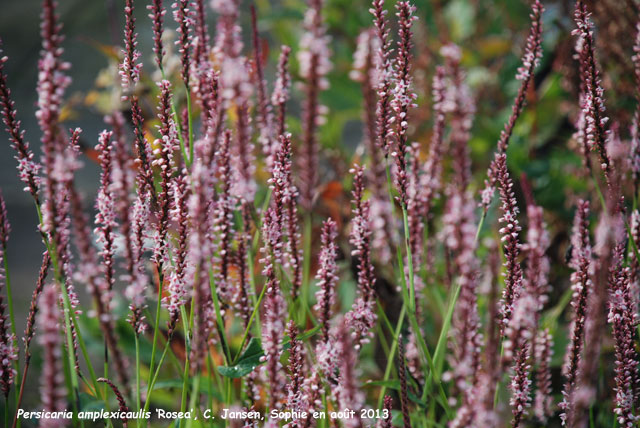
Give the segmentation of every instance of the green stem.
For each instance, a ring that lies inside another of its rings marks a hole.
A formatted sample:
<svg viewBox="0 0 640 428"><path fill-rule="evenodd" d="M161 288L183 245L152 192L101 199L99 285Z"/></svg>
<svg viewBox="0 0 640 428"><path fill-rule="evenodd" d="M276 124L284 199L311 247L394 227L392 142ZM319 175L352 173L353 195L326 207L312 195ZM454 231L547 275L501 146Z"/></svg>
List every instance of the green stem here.
<svg viewBox="0 0 640 428"><path fill-rule="evenodd" d="M385 374L384 372L383 382L385 382L389 379L395 360L395 353L397 349L398 343L397 339L400 334L404 320L406 312L406 305L403 303L395 330L396 331L392 331L393 338L389 354L387 356L387 364L385 368ZM386 386L383 384L380 391L377 408L382 409L383 405L384 398L386 390Z"/></svg>
<svg viewBox="0 0 640 428"><path fill-rule="evenodd" d="M436 384L440 384L440 377L441 367L444 360L444 351L445 351L454 308L460 292L461 286L458 284L450 300L446 314L434 354L434 360L435 370L428 375L423 394L423 400L426 396L426 394L435 380Z"/></svg>
<svg viewBox="0 0 640 428"><path fill-rule="evenodd" d="M483 210L483 212L479 222L477 228L475 236L474 244L477 244L482 229L487 215L487 210Z"/></svg>
<svg viewBox="0 0 640 428"><path fill-rule="evenodd" d="M183 322L183 326L185 339L185 350L186 354L185 365L183 375L183 381L181 399L181 410L183 413L186 409L187 400L188 380L190 361L189 357L191 352L190 347L191 343L189 333L193 327L194 313L194 309L192 304L188 319L188 323ZM183 305L181 308L181 315L183 320L187 319L186 315L186 311Z"/></svg>
<svg viewBox="0 0 640 428"><path fill-rule="evenodd" d="M186 87L187 93L186 99L187 99L188 123L188 140L189 158L185 162L188 168L192 164L194 157L193 131L192 111L191 98L190 91L188 87Z"/></svg>
<svg viewBox="0 0 640 428"><path fill-rule="evenodd" d="M158 288L156 309L154 325L154 331L152 343L152 348L151 359L149 365L149 369L148 384L151 384L152 376L154 371L155 359L157 347L157 343L159 331L159 322L161 310L161 306L163 287L163 278L162 269L160 265L156 265L158 272Z"/></svg>
<svg viewBox="0 0 640 428"><path fill-rule="evenodd" d="M169 340L165 345L164 349L155 372L150 383L147 388L147 393L143 409L144 413L148 410L150 403L151 392L152 392L156 382L159 376L159 373L170 346Z"/></svg>
<svg viewBox="0 0 640 428"><path fill-rule="evenodd" d="M135 344L135 348L136 380L136 410L140 410L141 406L141 391L140 368L140 358L139 339L138 334L136 331L134 335ZM136 424L139 428L140 424L140 419L136 419Z"/></svg>
<svg viewBox="0 0 640 428"><path fill-rule="evenodd" d="M258 299L255 304L251 315L244 332L240 345L239 349L235 357L232 361L232 365L235 364L242 353L242 351L247 339L252 325L254 320L258 315L261 302L262 301L268 287L267 288L265 284L262 289Z"/></svg>
<svg viewBox="0 0 640 428"><path fill-rule="evenodd" d="M93 387L96 392L96 396L99 390L99 386L97 381L97 377L93 367L88 361L90 361L88 353L76 318L74 316L72 319L75 329L78 340L78 344L80 348L83 358L87 363L87 367ZM105 391L103 397L106 401L107 392Z"/></svg>
<svg viewBox="0 0 640 428"><path fill-rule="evenodd" d="M189 405L190 409L191 409L195 408L196 404L196 399L197 401L199 395L200 377L199 375L196 375L193 381L193 385ZM187 422L186 427L189 428L191 427L192 419L188 419Z"/></svg>
<svg viewBox="0 0 640 428"><path fill-rule="evenodd" d="M220 336L220 340L224 355L226 364L229 365L232 361L229 347L224 323L220 309L220 306L216 287L215 285L213 269L209 269L209 280L212 297L213 302L216 315L216 322Z"/></svg>
<svg viewBox="0 0 640 428"><path fill-rule="evenodd" d="M410 235L407 209L404 205L402 209L404 229L405 246L406 248L408 269L409 283L408 298L409 296L409 312L415 313L416 309L415 287L415 283L413 267L413 260L411 247L410 240Z"/></svg>
<svg viewBox="0 0 640 428"><path fill-rule="evenodd" d="M302 303L306 308L308 306L310 287L310 282L311 251L312 229L312 212L307 212L304 217L303 244L303 262L302 295ZM307 315L303 315L304 318Z"/></svg>

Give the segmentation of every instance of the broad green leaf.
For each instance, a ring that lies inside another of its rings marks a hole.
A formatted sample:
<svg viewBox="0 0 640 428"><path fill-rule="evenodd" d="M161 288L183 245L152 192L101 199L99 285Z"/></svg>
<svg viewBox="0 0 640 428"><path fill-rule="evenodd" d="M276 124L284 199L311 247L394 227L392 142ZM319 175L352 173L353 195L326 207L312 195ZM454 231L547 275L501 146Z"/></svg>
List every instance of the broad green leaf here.
<svg viewBox="0 0 640 428"><path fill-rule="evenodd" d="M261 358L264 354L260 340L252 337L247 347L234 366L222 366L218 367L218 372L222 375L231 378L240 378L250 373L258 366L262 363Z"/></svg>
<svg viewBox="0 0 640 428"><path fill-rule="evenodd" d="M98 411L105 408L104 401L100 399L97 399L93 396L89 394L82 392L81 394L80 392L81 411Z"/></svg>

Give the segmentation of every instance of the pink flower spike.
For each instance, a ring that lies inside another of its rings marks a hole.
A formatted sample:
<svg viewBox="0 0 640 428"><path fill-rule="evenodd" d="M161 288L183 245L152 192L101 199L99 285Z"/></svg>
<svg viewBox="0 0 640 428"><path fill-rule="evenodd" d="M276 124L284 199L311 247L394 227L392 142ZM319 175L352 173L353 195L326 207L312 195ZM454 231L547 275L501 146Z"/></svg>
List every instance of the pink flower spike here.
<svg viewBox="0 0 640 428"><path fill-rule="evenodd" d="M613 412L617 415L617 421L621 427L634 427L639 418L634 409L637 393L635 382L638 378L638 358L635 346L636 330L639 323L638 316L635 310L637 303L631 294L630 279L630 268L622 267L621 258L613 270L612 268L609 292L609 306L608 321L612 326L615 349L615 398L616 407Z"/></svg>
<svg viewBox="0 0 640 428"><path fill-rule="evenodd" d="M10 389L16 374L13 364L18 358L18 349L16 343L16 338L11 329L11 322L8 315L5 314L6 306L3 295L0 293L0 389L7 400L8 398ZM4 266L4 261L6 246L6 241L8 237L8 222L6 218L6 212L4 208L4 200L0 193L0 242L2 245L0 247L0 291L1 293L6 281Z"/></svg>
<svg viewBox="0 0 640 428"><path fill-rule="evenodd" d="M278 137L286 134L286 104L290 97L291 77L289 73L289 57L291 50L290 46L283 45L281 48L281 52L279 58L277 70L277 77L271 97L271 102L276 109L277 113L277 120L276 133Z"/></svg>
<svg viewBox="0 0 640 428"><path fill-rule="evenodd" d="M298 330L295 323L292 319L287 326L287 333L289 337L289 366L288 368L290 381L287 386L287 408L293 411L302 412L307 410L308 403L306 403L302 389L305 378L304 369L305 371L305 350L302 342L298 337ZM299 423L298 418L294 418L291 424Z"/></svg>
<svg viewBox="0 0 640 428"><path fill-rule="evenodd" d="M553 352L553 339L547 328L539 332L538 336L535 338L536 342L536 353L535 358L538 364L536 380L537 387L534 404L534 412L539 421L546 424L548 419L553 413L553 404L551 377L551 360Z"/></svg>
<svg viewBox="0 0 640 428"><path fill-rule="evenodd" d="M395 84L391 106L395 114L395 137L396 143L395 150L390 154L395 158L396 170L395 179L400 201L403 207L407 207L409 182L407 163L408 125L408 113L410 107L415 107L415 101L418 95L412 91L412 81L410 73L412 57L411 50L413 46L412 37L412 24L418 18L413 15L415 8L407 1L400 1L396 5L399 29L398 53L395 64Z"/></svg>
<svg viewBox="0 0 640 428"><path fill-rule="evenodd" d="M18 162L19 179L27 185L24 190L30 192L37 204L39 204L39 199L38 194L40 183L39 171L42 167L38 162L34 161L34 155L28 143L24 138L25 131L21 129L21 121L17 119L17 113L14 102L11 98L11 93L8 87L7 78L4 72L4 64L8 59L2 56L2 42L0 39L0 104L2 107L3 121L9 134L13 149L16 151L16 159Z"/></svg>
<svg viewBox="0 0 640 428"><path fill-rule="evenodd" d="M357 272L358 295L350 310L345 316L345 321L353 331L356 349L360 348L361 344L368 342L373 335L372 329L375 325L377 317L376 311L375 280L375 275L371 257L371 239L372 233L369 201L363 201L364 187L364 168L355 164L351 172L354 176L352 195L353 211L352 228L349 240L353 247L352 256L357 258L358 274Z"/></svg>
<svg viewBox="0 0 640 428"><path fill-rule="evenodd" d="M115 279L114 274L115 270L114 261L115 248L114 239L114 229L117 227L112 190L112 147L110 140L112 136L112 132L104 130L100 133L99 140L99 144L95 147L99 154L102 171L101 176L101 183L96 201L97 214L95 221L96 226L95 233L98 235L97 242L102 245L102 249L100 253L103 259L103 264L105 272L105 280L107 284L107 290L111 292Z"/></svg>
<svg viewBox="0 0 640 428"><path fill-rule="evenodd" d="M305 97L303 106L302 125L302 145L300 149L299 168L301 203L304 209L311 210L318 180L318 155L317 128L326 121L323 116L324 107L319 104L319 93L328 88L329 83L326 76L333 66L330 61L331 53L329 46L330 38L326 33L326 29L322 15L323 0L309 0L309 6L304 17L305 32L300 41L300 48L298 52L298 59L300 66L300 73L305 82Z"/></svg>
<svg viewBox="0 0 640 428"><path fill-rule="evenodd" d="M583 93L581 95L581 106L585 123L584 133L587 147L594 149L598 152L600 158L601 166L607 180L610 181L611 163L607 150L608 132L606 126L608 119L605 114L604 91L601 82L601 74L595 54L595 42L593 36L593 25L591 21L591 16L582 0L576 2L574 17L577 29L571 33L578 36L579 55Z"/></svg>
<svg viewBox="0 0 640 428"><path fill-rule="evenodd" d="M263 254L263 273L267 281L263 287L267 287L264 299L263 308L264 312L262 334L262 343L265 355L261 358L267 363L261 369L269 384L269 408L273 409L279 407L284 396L284 390L285 380L280 359L283 348L282 339L285 329L286 309L286 303L282 294L276 272L278 258L277 249L280 244L279 224L277 224L273 210L269 207L263 219L263 237L264 241Z"/></svg>
<svg viewBox="0 0 640 428"><path fill-rule="evenodd" d="M542 36L542 15L544 8L540 0L534 0L532 7L531 20L531 25L522 61L523 65L518 70L516 77L521 83L512 108L512 112L501 133L497 146L497 154L505 154L516 123L524 108L527 93L533 79L533 74L536 67L542 54L541 48ZM495 170L497 166L495 158L491 163L487 174L489 179L486 182L486 186L482 194L482 205L486 211L493 198L497 175Z"/></svg>
<svg viewBox="0 0 640 428"><path fill-rule="evenodd" d="M519 260L521 245L519 239L520 226L517 218L519 211L513 188L513 182L508 171L506 163L506 154L496 153L494 161L495 167L494 172L496 176L492 179L499 183L502 215L499 220L502 225L500 232L506 260L505 283L501 305L501 332L505 330L513 311L513 305L520 295L523 287L523 275Z"/></svg>
<svg viewBox="0 0 640 428"><path fill-rule="evenodd" d="M389 138L392 134L391 123L392 114L391 110L392 88L395 79L391 57L392 49L389 34L389 25L386 17L387 12L384 8L384 0L373 0L372 7L370 10L374 17L374 23L378 40L377 80L378 84L376 88L378 96L376 110L376 119L377 125L376 144L383 152L386 158L389 154Z"/></svg>
<svg viewBox="0 0 640 428"><path fill-rule="evenodd" d="M585 332L588 298L592 290L591 267L592 263L591 246L589 235L589 202L580 199L575 216L571 241L572 245L572 251L570 265L574 270L571 276L571 280L573 293L571 303L573 314L571 325L570 341L565 354L565 361L562 370L565 380L562 392L563 399L559 406L562 410L560 418L564 426L573 410L573 394L575 389L579 366L584 346Z"/></svg>
<svg viewBox="0 0 640 428"><path fill-rule="evenodd" d="M192 35L190 29L194 27L195 23L193 19L191 10L189 8L189 0L176 0L172 5L174 19L178 26L177 30L180 37L175 43L178 47L179 52L181 55L181 77L188 92L190 89L190 76Z"/></svg>
<svg viewBox="0 0 640 428"><path fill-rule="evenodd" d="M153 48L156 63L159 69L163 70L163 59L165 52L163 44L163 22L166 10L163 6L163 0L152 0L152 3L146 7L150 12L148 16L152 20L153 28Z"/></svg>
<svg viewBox="0 0 640 428"><path fill-rule="evenodd" d="M125 0L125 22L124 39L125 47L123 51L124 57L123 61L120 65L121 84L123 92L123 100L127 100L134 89L139 80L142 67L142 62L138 62L141 55L137 49L137 35L135 27L134 9L133 0Z"/></svg>
<svg viewBox="0 0 640 428"><path fill-rule="evenodd" d="M335 288L338 281L338 268L336 263L338 247L336 243L337 233L337 224L330 218L323 223L321 238L321 248L319 258L319 267L316 275L318 291L316 293L316 303L314 309L318 315L318 324L321 326L323 341L327 341L329 337L329 321L331 317L332 309L336 300L336 292Z"/></svg>
<svg viewBox="0 0 640 428"><path fill-rule="evenodd" d="M62 349L60 329L61 325L61 315L58 305L58 294L54 285L49 283L45 288L39 300L40 312L38 318L38 341L43 349L43 371L40 382L40 390L43 409L50 412L62 411L66 410L66 389L64 379L64 371L62 367ZM61 427L63 421L58 419L44 419L40 421L40 426L47 428Z"/></svg>
<svg viewBox="0 0 640 428"><path fill-rule="evenodd" d="M235 233L233 226L233 214L236 204L236 200L232 195L231 189L233 172L231 168L230 153L230 131L225 131L223 138L216 156L218 163L218 178L220 185L220 193L215 203L213 214L213 230L217 255L215 259L216 265L214 269L215 270L217 289L221 299L225 302L231 302L235 291L229 275L232 260L231 247Z"/></svg>

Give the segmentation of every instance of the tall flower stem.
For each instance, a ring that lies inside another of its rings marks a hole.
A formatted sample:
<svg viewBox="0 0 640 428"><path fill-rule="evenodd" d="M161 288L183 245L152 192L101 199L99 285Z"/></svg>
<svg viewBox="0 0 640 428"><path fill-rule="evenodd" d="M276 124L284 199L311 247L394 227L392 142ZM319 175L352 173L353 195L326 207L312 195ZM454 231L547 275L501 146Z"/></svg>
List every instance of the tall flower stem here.
<svg viewBox="0 0 640 428"><path fill-rule="evenodd" d="M17 338L14 313L12 292L7 255L7 248L5 244L2 251L4 256L3 258L5 282L7 295L9 314L14 345L17 349ZM16 385L20 385L20 368L19 359L13 362L16 371L15 380ZM19 396L19 392L17 388L14 388L15 398L17 403ZM9 411L9 407L7 405L5 413L8 415ZM8 424L4 425L8 427Z"/></svg>
<svg viewBox="0 0 640 428"><path fill-rule="evenodd" d="M301 304L305 306L302 307L308 307L308 303L310 287L310 273L311 253L311 249L313 221L311 212L307 211L304 216L303 245L303 268L302 299Z"/></svg>
<svg viewBox="0 0 640 428"><path fill-rule="evenodd" d="M224 326L223 318L221 313L217 290L215 283L213 270L209 268L209 282L211 290L211 295L213 302L215 311L217 328L219 335L224 358L227 365L231 365L232 361ZM195 408L200 394L200 376L196 373L191 392L189 404L190 408ZM192 419L188 419L186 427L191 428ZM229 392L230 383L226 386ZM229 382L228 377L224 382Z"/></svg>
<svg viewBox="0 0 640 428"><path fill-rule="evenodd" d="M404 305L410 324L421 351L426 360L426 364L422 361L424 371L430 373L429 375L436 383L441 400L441 404L448 415L450 412L447 397L436 371L433 359L423 336L420 331L420 327L416 316L415 305L415 291L413 282L414 278L412 270L411 251L409 242L408 219L406 207L402 206L405 244L405 250L407 254L410 269L409 274L409 286L407 283L405 275L405 267L401 249L397 248L398 272L402 286ZM386 158L385 167L386 171L388 191L392 208L392 217L395 218L395 211L390 170L388 162L388 158ZM425 386L425 391L430 392L431 384ZM412 293L409 288L414 289Z"/></svg>
<svg viewBox="0 0 640 428"><path fill-rule="evenodd" d="M138 332L134 332L135 348L135 353L136 375L136 410L140 410L141 406L141 391L140 368L140 357L139 340L139 336ZM141 420L137 419L135 424L139 427L140 425L140 421Z"/></svg>
<svg viewBox="0 0 640 428"><path fill-rule="evenodd" d="M415 287L415 282L413 266L413 260L410 242L410 237L408 215L406 206L402 205L403 223L405 241L405 244L407 256L407 262L409 281L408 293L409 299L409 312L415 314L416 310Z"/></svg>
<svg viewBox="0 0 640 428"><path fill-rule="evenodd" d="M149 365L149 371L148 384L150 384L153 376L156 354L157 350L157 346L159 327L161 308L164 278L163 277L161 265L157 265L158 275L158 288L156 309L154 323L154 332L152 342L152 348L151 359Z"/></svg>
<svg viewBox="0 0 640 428"><path fill-rule="evenodd" d="M209 271L209 282L211 290L214 306L216 318L216 322L218 330L220 337L220 342L223 350L223 354L226 364L231 364L231 357L230 350L228 344L228 340L226 337L224 322L220 308L220 304L218 296L217 289L214 278L214 274L212 268Z"/></svg>
<svg viewBox="0 0 640 428"><path fill-rule="evenodd" d="M260 306L265 294L267 287L263 287L259 296L254 306L253 310L246 327L236 355L232 360L232 364L235 364L238 360L242 353L244 345L248 337L250 330L255 319L259 311Z"/></svg>
<svg viewBox="0 0 640 428"><path fill-rule="evenodd" d="M186 356L183 374L183 381L181 397L181 402L180 411L186 411L188 385L190 365L190 361L191 347L189 337L190 332L193 327L194 313L193 304L192 307L188 318L187 318L184 306L181 307L181 315L184 321L188 319L188 323L183 322L183 326L185 341L185 350ZM196 272L194 282L197 282L198 273Z"/></svg>
<svg viewBox="0 0 640 428"><path fill-rule="evenodd" d="M191 95L187 85L186 91L187 89L186 98L187 102L188 120L188 139L187 143L189 156L185 160L185 164L189 167L193 161L194 157L193 130L192 110ZM177 113L176 116L177 119Z"/></svg>
<svg viewBox="0 0 640 428"><path fill-rule="evenodd" d="M385 382L389 379L392 370L394 366L395 358L395 354L397 349L398 343L398 338L400 334L406 313L406 306L403 302L395 330L390 330L393 335L392 340L391 347L387 356L387 363L384 374L383 378L383 382ZM378 401L378 409L382 406L386 391L386 386L383 385L380 390Z"/></svg>
<svg viewBox="0 0 640 428"><path fill-rule="evenodd" d="M143 408L143 412L145 412L149 409L151 393L153 391L155 384L157 380L162 366L170 346L170 340L168 340L165 345L163 352L161 356L157 367L151 381L148 385L147 390L145 402Z"/></svg>

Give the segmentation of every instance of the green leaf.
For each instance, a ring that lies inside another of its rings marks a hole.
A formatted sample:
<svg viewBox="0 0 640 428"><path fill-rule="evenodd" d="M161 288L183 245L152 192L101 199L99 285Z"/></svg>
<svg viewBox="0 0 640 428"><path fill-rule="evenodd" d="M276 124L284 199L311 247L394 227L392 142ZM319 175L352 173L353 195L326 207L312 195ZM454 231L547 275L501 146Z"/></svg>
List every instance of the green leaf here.
<svg viewBox="0 0 640 428"><path fill-rule="evenodd" d="M98 411L105 408L104 401L93 396L89 394L83 392L80 393L81 411Z"/></svg>
<svg viewBox="0 0 640 428"><path fill-rule="evenodd" d="M383 386L388 389L399 390L400 390L400 384L399 380L395 379L391 380L379 380L366 382L363 386L365 387L376 386Z"/></svg>
<svg viewBox="0 0 640 428"><path fill-rule="evenodd" d="M183 378L174 378L172 379L160 380L155 383L153 389L155 391L159 391L175 389L180 389L183 385ZM222 402L224 398L218 390L206 388L200 392ZM199 381L201 385L209 380L204 376L200 376ZM173 398L170 394L170 391L166 391L167 402L170 403ZM197 377L193 377L188 380L188 385L191 387ZM155 399L159 399L160 394L154 394Z"/></svg>
<svg viewBox="0 0 640 428"><path fill-rule="evenodd" d="M252 337L247 347L234 366L218 366L218 372L222 375L231 378L240 378L250 373L258 366L262 363L261 358L264 354L260 340Z"/></svg>

